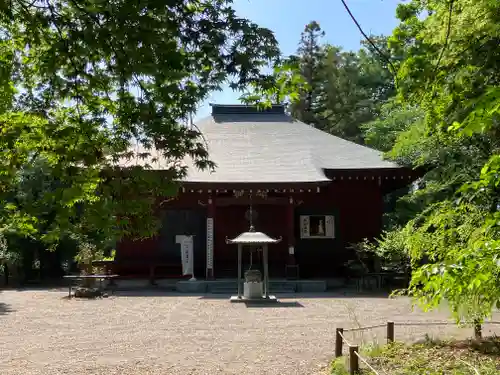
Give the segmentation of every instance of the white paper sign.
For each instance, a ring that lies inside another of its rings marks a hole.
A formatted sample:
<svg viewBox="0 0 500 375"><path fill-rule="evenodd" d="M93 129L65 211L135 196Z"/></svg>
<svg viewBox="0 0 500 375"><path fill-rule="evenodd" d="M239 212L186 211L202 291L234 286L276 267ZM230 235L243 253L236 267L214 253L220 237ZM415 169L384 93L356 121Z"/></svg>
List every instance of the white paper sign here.
<svg viewBox="0 0 500 375"><path fill-rule="evenodd" d="M328 215L330 216L325 216L326 235L326 237L331 238L335 238L335 231L334 226L335 228L334 221L334 216L332 216Z"/></svg>
<svg viewBox="0 0 500 375"><path fill-rule="evenodd" d="M335 217L332 215L310 215L312 216L304 215L300 215L300 238L305 239L319 239L323 238L327 239L331 239L335 238Z"/></svg>
<svg viewBox="0 0 500 375"><path fill-rule="evenodd" d="M193 254L193 236L179 235L176 238L176 243L180 243L181 247L181 253L182 271L183 275L193 275L193 267L194 263Z"/></svg>
<svg viewBox="0 0 500 375"><path fill-rule="evenodd" d="M310 223L309 216L303 215L301 215L300 218L300 237L303 238L308 238L310 235Z"/></svg>

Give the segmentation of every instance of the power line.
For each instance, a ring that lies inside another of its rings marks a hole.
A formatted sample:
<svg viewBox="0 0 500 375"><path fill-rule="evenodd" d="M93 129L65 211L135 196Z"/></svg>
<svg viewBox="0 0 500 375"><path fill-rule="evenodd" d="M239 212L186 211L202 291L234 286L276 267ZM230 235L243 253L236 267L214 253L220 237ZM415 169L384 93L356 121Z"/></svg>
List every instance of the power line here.
<svg viewBox="0 0 500 375"><path fill-rule="evenodd" d="M363 36L373 48L390 66L392 70L392 74L396 80L397 75L397 71L395 67L388 57L384 54L368 36L364 31L359 23L351 11L345 0L341 0L342 3L344 7L355 24L360 32Z"/></svg>

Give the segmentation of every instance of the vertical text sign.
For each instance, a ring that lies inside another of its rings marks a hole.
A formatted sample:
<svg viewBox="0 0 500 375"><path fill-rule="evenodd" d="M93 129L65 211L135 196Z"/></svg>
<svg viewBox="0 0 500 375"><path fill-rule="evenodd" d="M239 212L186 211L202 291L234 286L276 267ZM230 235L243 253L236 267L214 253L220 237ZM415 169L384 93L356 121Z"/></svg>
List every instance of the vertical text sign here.
<svg viewBox="0 0 500 375"><path fill-rule="evenodd" d="M176 235L176 243L179 243L181 248L181 253L182 271L183 275L193 275L193 267L194 263L193 254L193 236L185 235Z"/></svg>
<svg viewBox="0 0 500 375"><path fill-rule="evenodd" d="M209 269L213 269L213 258L214 238L213 233L214 227L213 218L207 218L207 233L206 254L206 266L207 270Z"/></svg>

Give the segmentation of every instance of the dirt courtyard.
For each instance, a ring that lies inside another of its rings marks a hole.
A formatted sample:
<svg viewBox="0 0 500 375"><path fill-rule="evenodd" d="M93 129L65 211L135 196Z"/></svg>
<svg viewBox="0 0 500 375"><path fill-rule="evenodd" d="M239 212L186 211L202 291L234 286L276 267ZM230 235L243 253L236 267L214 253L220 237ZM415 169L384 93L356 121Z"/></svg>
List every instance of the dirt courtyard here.
<svg viewBox="0 0 500 375"><path fill-rule="evenodd" d="M412 310L409 300L405 298L394 299L326 294L319 297L304 295L283 295L283 304L277 307L253 307L242 304L230 304L226 296L215 295L199 296L187 296L150 292L120 292L108 299L92 300L66 300L66 289L47 290L0 291L0 371L1 375L64 374L142 375L147 374L240 374L305 374L309 375L321 373L333 356L336 327L348 328L381 323L391 320L396 321L396 340L416 340L422 338L425 332L449 336L465 336L471 334L471 329L462 330L452 326L414 327L399 327L397 323L407 321L441 321L447 318L446 312L426 313ZM350 338L358 343L384 340L384 327L363 333L349 334ZM491 333L493 327L499 335L500 326L485 326L484 335Z"/></svg>

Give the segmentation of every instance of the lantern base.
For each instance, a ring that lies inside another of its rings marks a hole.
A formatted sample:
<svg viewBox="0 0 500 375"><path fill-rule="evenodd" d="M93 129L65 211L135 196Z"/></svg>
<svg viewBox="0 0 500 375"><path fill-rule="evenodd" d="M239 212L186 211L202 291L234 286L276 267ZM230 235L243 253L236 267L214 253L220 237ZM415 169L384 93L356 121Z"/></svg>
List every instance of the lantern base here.
<svg viewBox="0 0 500 375"><path fill-rule="evenodd" d="M261 282L244 282L243 295L245 299L257 299L262 298L263 294L263 283Z"/></svg>
<svg viewBox="0 0 500 375"><path fill-rule="evenodd" d="M233 303L242 303L246 302L259 303L275 303L279 302L275 295L270 295L266 298L265 297L257 298L246 298L243 296L240 297L236 296L231 296L230 298L230 302Z"/></svg>

